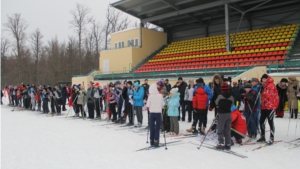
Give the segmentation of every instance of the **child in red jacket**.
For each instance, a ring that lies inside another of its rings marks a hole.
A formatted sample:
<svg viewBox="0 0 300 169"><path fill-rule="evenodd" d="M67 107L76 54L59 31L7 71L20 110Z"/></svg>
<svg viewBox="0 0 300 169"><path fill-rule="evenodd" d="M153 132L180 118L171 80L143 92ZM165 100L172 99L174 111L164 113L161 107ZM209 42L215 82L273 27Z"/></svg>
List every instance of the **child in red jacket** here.
<svg viewBox="0 0 300 169"><path fill-rule="evenodd" d="M246 120L242 113L237 110L235 106L232 106L231 109L231 116L232 120L231 125L231 137L234 137L237 143L242 144L242 140L247 133L247 129ZM233 141L232 140L232 145L234 145Z"/></svg>
<svg viewBox="0 0 300 169"><path fill-rule="evenodd" d="M193 122L192 127L191 129L187 129L188 132L198 133L198 132L203 135L206 134L202 131L205 131L205 127L201 130L202 125L206 119L205 117L206 113L206 106L208 99L208 97L204 89L205 88L199 87L195 92L195 96L194 96L192 101L194 113L193 114ZM199 127L197 132L196 127L198 120L199 122Z"/></svg>

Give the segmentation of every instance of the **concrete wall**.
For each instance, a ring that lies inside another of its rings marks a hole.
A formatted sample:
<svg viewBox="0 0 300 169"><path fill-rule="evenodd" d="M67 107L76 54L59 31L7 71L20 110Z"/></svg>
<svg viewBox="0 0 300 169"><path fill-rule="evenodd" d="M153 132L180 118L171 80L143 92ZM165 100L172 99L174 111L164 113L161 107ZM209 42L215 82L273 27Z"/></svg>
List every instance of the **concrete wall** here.
<svg viewBox="0 0 300 169"><path fill-rule="evenodd" d="M142 31L142 47L127 47L118 49L102 51L100 52L99 67L100 73L103 73L103 60L109 60L109 72L123 72L124 67L128 70L135 66L144 59L156 50L163 45L167 43L167 34L163 32L160 32L143 28ZM130 30L126 31L122 31L118 33L111 34L111 46L114 47L114 42L124 41L124 45L127 46L127 40L135 38L139 38L140 32L140 28Z"/></svg>
<svg viewBox="0 0 300 169"><path fill-rule="evenodd" d="M240 79L247 78L249 80L254 77L258 78L260 81L261 76L267 72L267 70L266 66L258 66L254 68L243 73L236 77L232 79L233 82L237 82Z"/></svg>
<svg viewBox="0 0 300 169"><path fill-rule="evenodd" d="M75 84L81 84L85 86L86 88L87 86L87 85L89 82L94 80L93 76L83 76L81 77L73 77L72 80L72 85Z"/></svg>

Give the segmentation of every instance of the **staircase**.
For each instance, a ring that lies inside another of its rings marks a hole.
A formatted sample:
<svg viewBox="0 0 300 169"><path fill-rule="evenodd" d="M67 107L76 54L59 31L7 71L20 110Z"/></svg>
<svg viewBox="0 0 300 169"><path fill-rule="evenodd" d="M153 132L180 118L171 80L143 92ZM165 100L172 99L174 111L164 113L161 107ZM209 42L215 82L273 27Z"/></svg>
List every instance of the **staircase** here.
<svg viewBox="0 0 300 169"><path fill-rule="evenodd" d="M300 41L299 34L294 44L291 54L289 58L289 61L300 61Z"/></svg>
<svg viewBox="0 0 300 169"><path fill-rule="evenodd" d="M135 72L133 71L135 70L139 68L139 67L143 65L147 62L152 58L155 56L166 47L169 45L166 44L162 46L158 49L143 60L134 67L132 69L130 72L131 73Z"/></svg>

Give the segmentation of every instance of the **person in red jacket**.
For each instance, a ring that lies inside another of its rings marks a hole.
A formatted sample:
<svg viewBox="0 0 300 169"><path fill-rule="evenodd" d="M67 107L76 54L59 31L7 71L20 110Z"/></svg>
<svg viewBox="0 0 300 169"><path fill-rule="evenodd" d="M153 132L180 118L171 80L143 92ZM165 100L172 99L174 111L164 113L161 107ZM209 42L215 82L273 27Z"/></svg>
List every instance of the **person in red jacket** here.
<svg viewBox="0 0 300 169"><path fill-rule="evenodd" d="M204 135L203 131L205 131L205 129L203 130L201 130L201 127L204 122L206 113L206 106L208 99L208 97L204 89L205 88L199 87L195 92L195 96L194 96L192 101L194 113L193 114L193 121L192 128L186 130L189 132L197 133L199 131L200 134ZM199 122L199 127L197 132L196 127L198 120Z"/></svg>
<svg viewBox="0 0 300 169"><path fill-rule="evenodd" d="M265 122L267 118L270 128L270 139L267 143L267 145L272 145L274 141L274 134L275 130L274 123L273 118L274 120L274 115L278 106L279 102L279 99L278 92L274 83L272 82L274 82L273 78L272 78L266 74L264 74L261 79L262 79L263 85L263 91L261 97L261 113L260 122L261 134L261 138L256 141L259 142L264 142L266 141L265 136Z"/></svg>
<svg viewBox="0 0 300 169"><path fill-rule="evenodd" d="M231 125L231 137L234 137L236 141L236 143L241 144L242 144L242 140L247 133L247 129L246 120L242 113L236 109L236 106L232 106L231 109L231 116L232 120ZM233 141L232 140L232 145L234 145Z"/></svg>

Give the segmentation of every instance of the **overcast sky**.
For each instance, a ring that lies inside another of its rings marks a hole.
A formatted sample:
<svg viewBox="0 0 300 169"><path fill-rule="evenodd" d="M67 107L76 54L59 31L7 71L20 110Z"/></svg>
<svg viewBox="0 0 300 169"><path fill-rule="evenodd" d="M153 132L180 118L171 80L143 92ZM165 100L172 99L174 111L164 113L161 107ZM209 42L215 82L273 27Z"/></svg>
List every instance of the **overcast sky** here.
<svg viewBox="0 0 300 169"><path fill-rule="evenodd" d="M57 35L58 39L61 41L67 41L68 35L74 35L74 30L70 26L69 22L72 18L70 12L71 10L75 8L76 3L84 4L91 9L91 14L97 21L104 22L105 18L105 14L107 6L112 3L119 1L117 0L1 0L1 29L3 29L3 23L7 23L7 16L16 13L21 13L22 18L28 21L30 24L26 32L31 34L38 27L44 36L44 40L49 40ZM8 34L8 32L4 32L4 35L10 39L11 35ZM135 20L132 16L132 25Z"/></svg>

